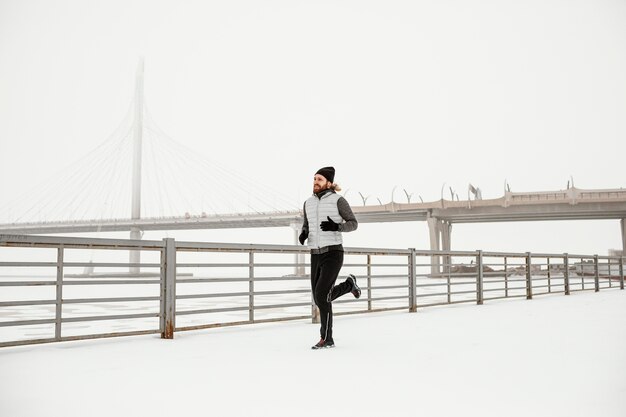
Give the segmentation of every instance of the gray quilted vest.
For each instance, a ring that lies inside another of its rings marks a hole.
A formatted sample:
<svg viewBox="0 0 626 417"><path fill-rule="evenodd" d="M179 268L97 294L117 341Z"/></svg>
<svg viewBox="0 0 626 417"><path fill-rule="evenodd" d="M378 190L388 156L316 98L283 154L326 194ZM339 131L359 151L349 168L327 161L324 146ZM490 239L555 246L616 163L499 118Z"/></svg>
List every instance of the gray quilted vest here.
<svg viewBox="0 0 626 417"><path fill-rule="evenodd" d="M320 227L320 222L329 220L326 218L329 217L336 223L341 224L343 220L340 214L337 206L337 202L340 196L332 191L323 195L320 200L315 194L305 201L306 214L309 226L308 247L313 249L317 249L333 245L338 245L343 243L341 231L322 231Z"/></svg>

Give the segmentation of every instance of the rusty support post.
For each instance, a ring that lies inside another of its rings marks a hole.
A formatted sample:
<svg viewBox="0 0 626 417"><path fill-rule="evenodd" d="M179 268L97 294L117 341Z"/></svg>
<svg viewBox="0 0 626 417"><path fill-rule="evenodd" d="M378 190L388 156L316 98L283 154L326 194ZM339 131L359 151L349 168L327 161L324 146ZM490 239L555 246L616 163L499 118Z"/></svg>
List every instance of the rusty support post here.
<svg viewBox="0 0 626 417"><path fill-rule="evenodd" d="M367 290L368 296L368 311L372 311L372 289L371 291L372 283L371 276L372 272L372 268L371 263L372 265L371 255L367 255L367 282L368 292Z"/></svg>
<svg viewBox="0 0 626 417"><path fill-rule="evenodd" d="M164 245L161 257L161 271L162 269L161 284L161 338L170 339L174 339L175 323L175 319L176 283L176 247L174 238L163 238Z"/></svg>
<svg viewBox="0 0 626 417"><path fill-rule="evenodd" d="M64 246L62 243L57 250L57 268L56 295L55 327L55 340L59 342L61 338L62 322L62 305L63 283L63 278Z"/></svg>
<svg viewBox="0 0 626 417"><path fill-rule="evenodd" d="M622 255L619 259L619 289L622 290L624 289L624 258Z"/></svg>
<svg viewBox="0 0 626 417"><path fill-rule="evenodd" d="M531 265L531 253L527 251L526 256L526 299L530 300L531 299L533 298L532 283Z"/></svg>
<svg viewBox="0 0 626 417"><path fill-rule="evenodd" d="M478 305L482 305L484 301L483 282L484 277L483 276L483 254L482 250L478 250L476 258L477 271L476 280L477 302Z"/></svg>
<svg viewBox="0 0 626 417"><path fill-rule="evenodd" d="M582 290L585 290L585 270L583 260L583 258L580 258L580 269L581 275L580 273L581 281L581 286Z"/></svg>
<svg viewBox="0 0 626 417"><path fill-rule="evenodd" d="M548 288L548 292L550 293L552 292L551 279L551 270L550 257L548 257L546 258L547 266L547 270Z"/></svg>
<svg viewBox="0 0 626 417"><path fill-rule="evenodd" d="M417 312L416 283L416 269L415 248L410 248L409 260L409 312Z"/></svg>
<svg viewBox="0 0 626 417"><path fill-rule="evenodd" d="M320 322L320 313L318 308L315 304L313 300L312 302L312 323L315 324L317 323L318 325Z"/></svg>
<svg viewBox="0 0 626 417"><path fill-rule="evenodd" d="M311 316L312 322L313 324L320 323L320 313L319 309L315 303L315 299L313 291L311 293ZM312 266L311 268L311 277L313 273L313 271Z"/></svg>
<svg viewBox="0 0 626 417"><path fill-rule="evenodd" d="M565 295L570 295L570 291L569 272L569 258L567 253L565 253L564 256L564 287Z"/></svg>
<svg viewBox="0 0 626 417"><path fill-rule="evenodd" d="M599 292L599 270L598 259L598 255L594 255L594 292Z"/></svg>
<svg viewBox="0 0 626 417"><path fill-rule="evenodd" d="M508 298L509 296L509 290L508 271L508 265L507 258L505 255L504 259L504 263L505 285L505 297Z"/></svg>
<svg viewBox="0 0 626 417"><path fill-rule="evenodd" d="M447 287L446 285L447 291L447 303L451 303L451 278L451 271L452 269L451 264L449 269L448 267L448 272L447 274L446 281ZM451 262L452 258L450 256L450 264Z"/></svg>

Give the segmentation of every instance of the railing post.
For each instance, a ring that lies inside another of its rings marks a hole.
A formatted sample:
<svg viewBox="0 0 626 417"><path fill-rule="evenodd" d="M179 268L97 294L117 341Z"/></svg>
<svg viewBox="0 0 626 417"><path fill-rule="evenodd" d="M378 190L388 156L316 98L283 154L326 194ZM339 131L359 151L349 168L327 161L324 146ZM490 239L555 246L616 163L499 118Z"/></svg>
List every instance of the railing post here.
<svg viewBox="0 0 626 417"><path fill-rule="evenodd" d="M622 255L619 259L619 289L622 290L624 289L624 258Z"/></svg>
<svg viewBox="0 0 626 417"><path fill-rule="evenodd" d="M449 305L451 302L451 279L452 261L452 257L450 256L449 258L450 262L450 266L447 271L446 284L447 282L446 290L447 288L447 301Z"/></svg>
<svg viewBox="0 0 626 417"><path fill-rule="evenodd" d="M507 258L505 255L504 259L505 287L505 298L508 298L509 294L508 269L508 265Z"/></svg>
<svg viewBox="0 0 626 417"><path fill-rule="evenodd" d="M371 255L367 255L367 276L368 298L368 311L372 311L372 288L371 290L372 284L371 275L372 271L371 262Z"/></svg>
<svg viewBox="0 0 626 417"><path fill-rule="evenodd" d="M564 256L564 287L565 295L570 295L570 291L569 272L569 258L567 253L565 253Z"/></svg>
<svg viewBox="0 0 626 417"><path fill-rule="evenodd" d="M546 258L547 266L547 270L548 288L548 292L550 293L552 292L551 287L551 272L550 257L548 257Z"/></svg>
<svg viewBox="0 0 626 417"><path fill-rule="evenodd" d="M478 305L482 305L484 301L483 286L483 255L482 250L478 250L476 258L477 272L476 280L477 302Z"/></svg>
<svg viewBox="0 0 626 417"><path fill-rule="evenodd" d="M580 259L580 263L581 275L580 274L581 280L581 289L584 290L585 290L585 269L584 267L585 265L583 261L583 260L582 256Z"/></svg>
<svg viewBox="0 0 626 417"><path fill-rule="evenodd" d="M165 339L174 339L175 321L176 281L176 247L174 238L163 238L164 245L161 257L161 268L162 272L161 283L161 337Z"/></svg>
<svg viewBox="0 0 626 417"><path fill-rule="evenodd" d="M313 324L320 323L319 310L314 301L312 297L312 322Z"/></svg>
<svg viewBox="0 0 626 417"><path fill-rule="evenodd" d="M599 292L599 276L598 259L598 255L594 255L594 286L595 286L594 290L595 292Z"/></svg>
<svg viewBox="0 0 626 417"><path fill-rule="evenodd" d="M255 307L254 298L254 252L250 250L249 255L249 320L252 324L254 321L254 311ZM298 255L296 253L296 258Z"/></svg>
<svg viewBox="0 0 626 417"><path fill-rule="evenodd" d="M62 321L62 305L63 283L63 279L64 245L61 243L57 249L57 268L56 295L55 327L55 341L61 341Z"/></svg>
<svg viewBox="0 0 626 417"><path fill-rule="evenodd" d="M320 323L320 313L318 307L316 306L314 292L312 288L311 295L311 321L313 324ZM312 278L313 271L312 262L311 260L311 262L310 274Z"/></svg>
<svg viewBox="0 0 626 417"><path fill-rule="evenodd" d="M526 256L526 298L529 300L533 298L532 286L531 261L531 253L527 251Z"/></svg>
<svg viewBox="0 0 626 417"><path fill-rule="evenodd" d="M416 312L417 307L416 298L416 274L415 249L410 247L409 262L409 312Z"/></svg>

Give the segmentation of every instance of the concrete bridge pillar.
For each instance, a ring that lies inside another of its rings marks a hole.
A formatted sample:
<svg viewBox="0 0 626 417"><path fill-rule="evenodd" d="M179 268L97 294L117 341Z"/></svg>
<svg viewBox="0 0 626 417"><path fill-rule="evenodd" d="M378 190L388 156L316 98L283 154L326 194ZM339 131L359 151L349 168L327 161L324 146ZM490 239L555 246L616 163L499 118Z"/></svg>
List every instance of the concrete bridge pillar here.
<svg viewBox="0 0 626 417"><path fill-rule="evenodd" d="M448 221L441 221L442 229L441 227L442 239L442 246L441 250L446 251L451 251L451 240L452 224ZM443 255L443 273L447 273L450 272L451 259L451 255Z"/></svg>
<svg viewBox="0 0 626 417"><path fill-rule="evenodd" d="M428 217L427 222L429 228L430 246L430 250L435 251L441 250L440 249L441 224L438 218ZM440 268L440 257L437 255L431 255L431 275L435 275L439 274Z"/></svg>
<svg viewBox="0 0 626 417"><path fill-rule="evenodd" d="M452 224L448 221L443 220L433 217L428 217L427 221L429 229L430 243L430 250L437 251L451 251L451 238ZM449 272L449 266L451 262L451 258L448 254L443 256L437 255L433 255L431 258L431 275L435 276L440 274Z"/></svg>

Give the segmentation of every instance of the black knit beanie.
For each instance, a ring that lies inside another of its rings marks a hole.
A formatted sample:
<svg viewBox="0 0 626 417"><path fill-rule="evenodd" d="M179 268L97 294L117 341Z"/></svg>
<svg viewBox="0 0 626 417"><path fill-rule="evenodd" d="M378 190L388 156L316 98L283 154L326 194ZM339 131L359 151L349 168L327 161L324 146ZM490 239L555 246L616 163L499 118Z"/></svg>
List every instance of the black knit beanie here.
<svg viewBox="0 0 626 417"><path fill-rule="evenodd" d="M319 170L315 173L321 175L331 182L331 183L334 182L335 171L334 167L330 166L332 167L324 167Z"/></svg>

